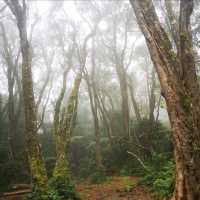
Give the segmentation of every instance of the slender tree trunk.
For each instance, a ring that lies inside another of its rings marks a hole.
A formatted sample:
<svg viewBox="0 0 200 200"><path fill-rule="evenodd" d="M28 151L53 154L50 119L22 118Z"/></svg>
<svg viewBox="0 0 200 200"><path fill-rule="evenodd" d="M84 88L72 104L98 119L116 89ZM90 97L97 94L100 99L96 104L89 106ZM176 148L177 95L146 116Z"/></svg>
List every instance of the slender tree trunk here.
<svg viewBox="0 0 200 200"><path fill-rule="evenodd" d="M128 96L128 88L126 72L124 68L124 67L119 64L116 64L116 69L118 76L120 84L120 89L122 101L122 108L123 122L123 126L125 133L128 138L130 138L129 124L129 113Z"/></svg>
<svg viewBox="0 0 200 200"><path fill-rule="evenodd" d="M95 149L96 159L96 164L97 170L101 170L103 168L101 151L100 136L101 136L100 131L99 119L98 112L98 96L96 90L96 84L95 80L96 70L96 62L95 57L96 53L95 44L95 39L93 36L92 43L92 55L91 60L92 64L91 81L90 83L90 78L87 72L85 74L85 79L88 87L88 91L90 102L91 109L93 117L94 122L95 136L96 146L95 144L96 151Z"/></svg>
<svg viewBox="0 0 200 200"><path fill-rule="evenodd" d="M105 103L103 100L103 98L99 96L99 103L101 108L101 112L102 112L106 121L107 126L108 136L110 143L110 145L113 145L113 137L114 133L112 120L109 114L109 113L106 108Z"/></svg>
<svg viewBox="0 0 200 200"><path fill-rule="evenodd" d="M155 75L155 71L153 68L151 75L151 86L149 98L149 120L153 126L155 120L154 113L156 102L155 92L156 82Z"/></svg>
<svg viewBox="0 0 200 200"><path fill-rule="evenodd" d="M88 92L89 96L91 109L93 117L94 123L95 135L96 147L95 145L96 151L95 149L96 158L95 156L96 160L96 165L98 169L101 169L103 165L102 162L101 152L100 141L100 131L98 115L97 110L97 103L94 96L92 95L94 95L92 91L92 88L91 88L88 75L86 75L86 80L88 88Z"/></svg>
<svg viewBox="0 0 200 200"><path fill-rule="evenodd" d="M14 144L16 133L16 122L15 118L14 103L13 86L12 80L13 82L11 75L7 75L9 76L8 79L8 87L9 93L8 106L8 110L9 126L9 132L8 136L9 146L9 151L10 157L13 161L15 158L15 144Z"/></svg>
<svg viewBox="0 0 200 200"><path fill-rule="evenodd" d="M140 122L142 118L140 114L139 108L135 98L133 88L131 84L131 83L128 85L131 98L132 103L134 110L137 121Z"/></svg>
<svg viewBox="0 0 200 200"><path fill-rule="evenodd" d="M112 147L113 141L113 132L112 127L110 122L109 124L109 120L107 114L106 116L105 106L100 99L101 99L100 95L97 94L97 88L96 90L95 86L93 86L96 94L96 98L97 104L102 116L103 121L105 125L108 135L109 142Z"/></svg>
<svg viewBox="0 0 200 200"><path fill-rule="evenodd" d="M5 28L3 24L4 23L0 23L1 31L2 31L3 43L4 52L3 57L6 63L7 67L7 73L6 73L8 85L8 95L9 93L8 102L8 113L9 127L8 134L9 154L9 158L12 160L14 160L15 156L15 151L14 144L16 132L16 124L15 111L14 100L14 96L13 92L15 79L14 75L15 73L16 67L11 54L9 50L10 49L9 47L8 40L6 34Z"/></svg>

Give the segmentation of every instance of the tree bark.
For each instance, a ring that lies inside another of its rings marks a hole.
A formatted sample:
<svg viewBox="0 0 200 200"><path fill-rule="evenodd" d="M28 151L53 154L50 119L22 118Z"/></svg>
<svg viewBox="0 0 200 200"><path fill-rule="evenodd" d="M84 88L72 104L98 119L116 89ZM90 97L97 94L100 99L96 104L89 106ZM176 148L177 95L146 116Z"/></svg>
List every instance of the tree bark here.
<svg viewBox="0 0 200 200"><path fill-rule="evenodd" d="M123 66L116 64L116 69L118 76L120 84L120 89L122 100L122 107L123 123L124 131L126 132L126 136L130 139L129 126L129 113L128 96L128 87L126 75L126 72Z"/></svg>
<svg viewBox="0 0 200 200"><path fill-rule="evenodd" d="M87 84L89 97L90 100L90 104L93 117L94 123L95 135L96 147L95 151L96 165L98 169L101 169L103 165L102 162L101 150L100 141L100 133L99 120L98 116L97 105L96 98L94 96L94 92L91 85L88 74L85 73L85 79Z"/></svg>
<svg viewBox="0 0 200 200"><path fill-rule="evenodd" d="M149 120L153 126L154 120L155 122L154 112L156 104L155 90L156 84L155 71L153 68L151 75L151 85L150 89L149 102Z"/></svg>
<svg viewBox="0 0 200 200"><path fill-rule="evenodd" d="M43 159L40 145L38 139L36 129L37 131L37 121L34 96L33 89L32 73L31 68L31 58L30 45L27 38L26 15L26 4L24 0L22 7L18 0L5 0L5 1L14 15L16 19L19 32L21 48L22 58L22 78L23 96L24 100L25 122L26 138L28 154L29 162L32 176L35 184L42 190L46 190L48 186L47 181L47 175Z"/></svg>
<svg viewBox="0 0 200 200"><path fill-rule="evenodd" d="M128 89L127 76L124 61L125 57L125 53L127 46L127 35L128 29L127 31L128 24L127 26L128 18L125 25L125 35L124 46L120 53L119 52L117 44L117 23L116 19L114 19L113 24L113 45L114 63L115 67L119 81L121 97L121 105L123 121L123 126L125 134L125 135L129 140L130 138L129 122L130 118L129 113L128 94Z"/></svg>
<svg viewBox="0 0 200 200"><path fill-rule="evenodd" d="M137 0L129 0L134 10L139 26L145 37L148 48L159 78L163 94L166 101L168 113L173 133L173 140L175 153L176 169L176 180L173 200L195 200L200 199L200 150L199 152L200 144L200 92L195 67L195 63L192 45L192 40L190 26L190 18L193 8L193 1L183 0L180 1L179 31L178 36L180 41L177 47L177 53L173 50L172 45L166 33L160 23L156 14L155 9L151 0L145 0L141 1Z"/></svg>
<svg viewBox="0 0 200 200"><path fill-rule="evenodd" d="M137 121L140 122L142 118L140 113L138 104L135 98L134 93L133 87L131 83L129 83L129 86L128 84L131 99L135 114Z"/></svg>
<svg viewBox="0 0 200 200"><path fill-rule="evenodd" d="M55 110L54 123L54 133L56 144L56 152L57 156L56 163L53 174L54 177L63 177L70 178L70 173L68 160L66 152L70 149L69 148L70 140L76 118L77 107L78 101L78 97L79 89L82 77L82 72L79 72L76 77L74 83L67 105L68 106L61 111L63 112L60 112L60 106L61 106L60 102L62 102L66 86L66 77L64 76L63 82L63 86L60 97L57 102L57 110ZM59 108L58 110L58 104L60 103Z"/></svg>
<svg viewBox="0 0 200 200"><path fill-rule="evenodd" d="M107 129L109 141L111 146L113 145L113 131L114 133L113 129L112 120L110 117L105 105L105 103L100 95L98 95L98 102L99 108L102 114L103 118L104 121Z"/></svg>

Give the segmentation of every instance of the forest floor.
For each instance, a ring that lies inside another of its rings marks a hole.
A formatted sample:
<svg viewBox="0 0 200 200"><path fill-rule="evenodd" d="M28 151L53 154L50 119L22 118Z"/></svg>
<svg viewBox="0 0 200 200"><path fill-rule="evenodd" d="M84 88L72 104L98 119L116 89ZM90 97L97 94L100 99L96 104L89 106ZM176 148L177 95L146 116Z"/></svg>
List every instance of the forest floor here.
<svg viewBox="0 0 200 200"><path fill-rule="evenodd" d="M107 181L103 183L99 184L92 184L88 182L84 182L79 184L76 186L82 200L153 200L151 197L150 193L146 188L139 186L138 185L138 181L136 177L109 177ZM23 198L22 196L16 195L16 196L0 198L0 200L22 200Z"/></svg>
<svg viewBox="0 0 200 200"><path fill-rule="evenodd" d="M113 178L109 178L109 180L104 183L98 184L93 184L85 183L79 184L77 185L77 189L81 197L81 199L86 200L152 200L150 193L147 189L137 185L138 181L136 177L111 177Z"/></svg>

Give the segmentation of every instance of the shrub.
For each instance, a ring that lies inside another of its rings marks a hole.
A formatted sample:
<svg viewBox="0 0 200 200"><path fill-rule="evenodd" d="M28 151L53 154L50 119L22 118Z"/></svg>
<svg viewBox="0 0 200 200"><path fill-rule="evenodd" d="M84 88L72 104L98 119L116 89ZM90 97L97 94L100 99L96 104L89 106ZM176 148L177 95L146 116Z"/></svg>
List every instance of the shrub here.
<svg viewBox="0 0 200 200"><path fill-rule="evenodd" d="M152 164L147 165L147 170L145 171L143 176L140 180L140 184L147 185L150 187L156 199L163 199L164 197L168 197L167 198L171 196L174 188L174 178L175 164L173 160L165 160L165 162L160 165L155 165L160 161L155 162ZM158 154L157 159L160 160L162 156ZM156 157L154 154L154 160L156 160L155 157ZM163 158L161 159L164 159L164 155Z"/></svg>
<svg viewBox="0 0 200 200"><path fill-rule="evenodd" d="M59 177L55 177L51 178L50 182L49 185L50 183L50 188L54 191L56 191L56 193L59 197L62 200L68 200L68 199L72 200L76 200L80 199L77 194L75 190L75 186L69 178L64 178L66 177L57 176Z"/></svg>
<svg viewBox="0 0 200 200"><path fill-rule="evenodd" d="M99 184L106 181L106 176L104 168L100 168L102 169L97 169L96 172L95 172L90 176L91 180L92 183Z"/></svg>
<svg viewBox="0 0 200 200"><path fill-rule="evenodd" d="M80 200L80 199L77 193L76 194L74 183L73 185L71 181L69 178L61 177L54 177L50 179L49 184L49 190L47 191L41 191L36 185L33 189L32 193L26 196L25 199L26 200Z"/></svg>

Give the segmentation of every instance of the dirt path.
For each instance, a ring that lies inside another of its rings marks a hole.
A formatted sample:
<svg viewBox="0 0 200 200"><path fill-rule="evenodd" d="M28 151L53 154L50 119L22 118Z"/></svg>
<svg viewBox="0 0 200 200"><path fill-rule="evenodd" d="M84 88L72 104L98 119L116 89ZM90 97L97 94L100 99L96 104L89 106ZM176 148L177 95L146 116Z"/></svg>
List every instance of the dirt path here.
<svg viewBox="0 0 200 200"><path fill-rule="evenodd" d="M101 184L90 184L84 183L77 186L77 190L79 191L80 195L83 200L152 200L152 199L149 192L143 188L139 186L137 186L137 178L133 177L113 177L113 178L105 183Z"/></svg>

